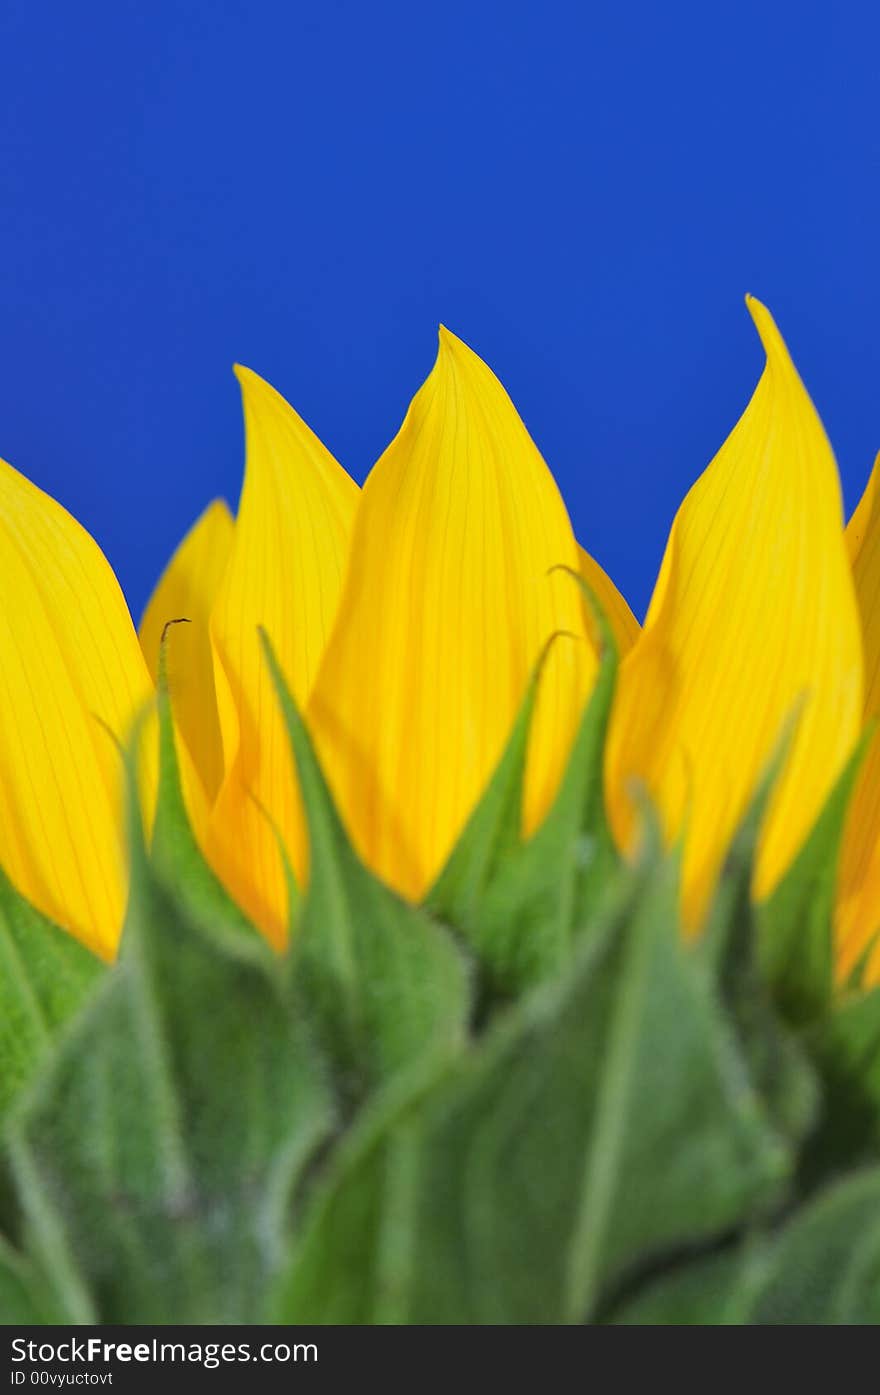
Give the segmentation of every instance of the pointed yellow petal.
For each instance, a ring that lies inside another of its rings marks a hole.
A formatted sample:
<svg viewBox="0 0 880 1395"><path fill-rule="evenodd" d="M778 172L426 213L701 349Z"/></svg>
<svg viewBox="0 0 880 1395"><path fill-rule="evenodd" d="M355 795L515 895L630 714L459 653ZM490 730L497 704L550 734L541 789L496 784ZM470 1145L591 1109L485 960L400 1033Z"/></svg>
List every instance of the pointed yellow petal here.
<svg viewBox="0 0 880 1395"><path fill-rule="evenodd" d="M613 632L621 659L628 653L640 633L640 627L626 600L597 561L579 546L580 573L595 594L604 611Z"/></svg>
<svg viewBox="0 0 880 1395"><path fill-rule="evenodd" d="M801 706L796 735L765 826L753 890L759 899L769 894L808 833L857 738L861 715L861 645L855 599L843 540L840 492L834 458L820 422L769 312L752 298L747 302L767 354L767 364L747 410L707 470L690 490L675 520L643 633L623 665L609 743L607 766L608 801L616 834L624 846L632 840L635 816L630 796L631 777L640 777L652 794L671 838L687 823L684 864L684 910L690 927L699 925L725 851L787 720Z"/></svg>
<svg viewBox="0 0 880 1395"><path fill-rule="evenodd" d="M209 629L210 614L222 581L231 550L234 524L226 502L217 499L207 508L181 542L161 578L145 611L138 634L152 679L157 682L160 642L167 622L185 617L189 623L174 626L168 633L166 662L173 714L179 735L183 738L208 799L214 801L224 774L223 750L215 684L213 651Z"/></svg>
<svg viewBox="0 0 880 1395"><path fill-rule="evenodd" d="M299 703L305 705L336 612L353 517L360 491L284 399L254 372L237 367L243 398L247 447L246 473L230 558L211 620L211 631L237 718L238 748L231 760L229 722L222 717L228 770L212 816L207 853L224 884L275 944L283 944L287 917L287 886L276 836L280 834L299 879L307 867L304 829L288 741L257 632L260 625L266 628L288 682Z"/></svg>
<svg viewBox="0 0 880 1395"><path fill-rule="evenodd" d="M0 862L21 895L105 957L115 950L124 913L127 885L121 808L122 762L108 729L123 743L129 739L132 723L153 690L128 611L112 570L94 540L65 510L6 463L0 462L0 855Z"/></svg>
<svg viewBox="0 0 880 1395"><path fill-rule="evenodd" d="M374 869L410 898L420 896L437 874L501 753L538 653L554 630L574 632L554 645L545 668L530 746L524 821L530 830L542 818L557 787L578 719L595 671L595 657L586 636L582 598L569 577L549 570L560 564L577 570L578 552L567 515L554 482L501 384L478 356L447 331L441 331L437 365L413 400L399 433L373 469L365 486L355 525L345 591L308 713L326 770L358 849Z"/></svg>
<svg viewBox="0 0 880 1395"><path fill-rule="evenodd" d="M865 759L848 817L840 871L837 922L838 970L846 978L880 930L880 735L875 735ZM878 454L864 494L845 532L861 619L865 662L865 693L864 714L866 721L880 719L880 458ZM869 981L880 982L880 944L870 960Z"/></svg>

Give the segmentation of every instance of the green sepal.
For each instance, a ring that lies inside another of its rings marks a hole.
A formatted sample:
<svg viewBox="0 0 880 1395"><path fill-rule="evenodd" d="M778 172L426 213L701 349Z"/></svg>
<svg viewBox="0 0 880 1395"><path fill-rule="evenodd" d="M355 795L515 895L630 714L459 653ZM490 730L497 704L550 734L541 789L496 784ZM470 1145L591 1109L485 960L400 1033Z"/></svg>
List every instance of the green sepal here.
<svg viewBox="0 0 880 1395"><path fill-rule="evenodd" d="M836 1003L831 1013L807 1033L805 1039L825 1087L825 1111L807 1146L802 1166L805 1183L812 1186L819 1178L837 1174L849 1167L863 1163L880 1161L880 986L866 993L853 994Z"/></svg>
<svg viewBox="0 0 880 1395"><path fill-rule="evenodd" d="M288 1322L363 1322L464 1323L581 1322L594 1315L605 1290L647 1257L712 1238L764 1211L778 1198L793 1169L791 1151L767 1118L704 975L679 940L677 866L668 857L643 870L626 914L610 920L577 948L565 975L526 994L430 1089L366 1138L317 1189L274 1317Z"/></svg>
<svg viewBox="0 0 880 1395"><path fill-rule="evenodd" d="M612 1309L608 1320L616 1324L785 1325L877 1325L880 1321L880 1167L848 1175L787 1216L785 1223L672 1266L668 1271L648 1281Z"/></svg>
<svg viewBox="0 0 880 1395"><path fill-rule="evenodd" d="M450 936L424 912L404 902L366 868L354 850L333 801L308 732L264 633L263 643L291 741L308 828L310 856L308 885L303 895L290 961L294 987L336 1066L345 1098L353 1105L396 1071L413 1065L424 1053L439 1061L462 1048L470 1009L470 975L468 966Z"/></svg>
<svg viewBox="0 0 880 1395"><path fill-rule="evenodd" d="M0 869L0 1124L19 1094L40 1069L58 1035L91 994L105 969L105 965L79 942L40 913L19 895Z"/></svg>
<svg viewBox="0 0 880 1395"><path fill-rule="evenodd" d="M565 964L577 934L590 927L598 911L620 894L620 864L605 817L603 789L603 752L619 662L611 630L597 606L600 641L600 661L593 690L585 706L559 790L545 820L527 841L519 836L524 765L540 667L535 672L509 740L492 780L428 897L427 906L459 930L473 948L492 992L506 997L554 975Z"/></svg>
<svg viewBox="0 0 880 1395"><path fill-rule="evenodd" d="M159 733L159 779L150 851L156 876L171 897L179 903L189 917L228 952L271 973L277 971L277 958L266 941L230 897L205 859L194 836L184 800L167 677L167 624L161 640L156 703Z"/></svg>
<svg viewBox="0 0 880 1395"><path fill-rule="evenodd" d="M755 1086L763 1098L775 1123L792 1142L801 1143L816 1120L820 1106L820 1087L808 1055L797 1036L782 1017L763 973L760 958L759 912L752 901L751 889L762 823L789 746L789 730L782 737L729 850L715 891L707 925L693 949L696 959L706 964L729 1018Z"/></svg>
<svg viewBox="0 0 880 1395"><path fill-rule="evenodd" d="M762 1284L743 1320L753 1325L880 1325L880 1166L840 1180L795 1214L779 1234Z"/></svg>
<svg viewBox="0 0 880 1395"><path fill-rule="evenodd" d="M286 1271L279 1275L268 1311L270 1322L311 1321L323 1323L406 1323L409 1319L414 1267L427 1261L420 1248L413 1215L413 1128L418 1126L417 1103L444 1079L449 1065L424 1054L410 1068L398 1072L368 1099L329 1157L312 1193Z"/></svg>
<svg viewBox="0 0 880 1395"><path fill-rule="evenodd" d="M646 1279L629 1294L617 1298L602 1320L611 1325L660 1326L671 1325L740 1325L746 1321L758 1291L766 1276L769 1262L769 1244L764 1237L747 1235L745 1239L673 1264L663 1272Z"/></svg>
<svg viewBox="0 0 880 1395"><path fill-rule="evenodd" d="M534 669L502 756L483 794L476 805L443 868L424 899L424 906L432 915L472 937L487 890L521 843L522 801L528 745L541 671L548 652L546 648Z"/></svg>
<svg viewBox="0 0 880 1395"><path fill-rule="evenodd" d="M823 1017L831 1006L834 987L834 935L833 920L838 865L848 806L871 733L866 732L835 784L821 814L800 851L774 891L758 908L759 949L762 971L784 1013L791 1021L802 1025Z"/></svg>
<svg viewBox="0 0 880 1395"><path fill-rule="evenodd" d="M336 1112L329 1076L303 1022L293 1016L279 979L245 958L168 893L147 856L130 772L131 898L119 957L16 1112L11 1151L26 1223L28 1250L51 1279L60 1304L74 1322L199 1323L260 1321L271 1277L285 1260L297 1190L306 1169L335 1126Z"/></svg>

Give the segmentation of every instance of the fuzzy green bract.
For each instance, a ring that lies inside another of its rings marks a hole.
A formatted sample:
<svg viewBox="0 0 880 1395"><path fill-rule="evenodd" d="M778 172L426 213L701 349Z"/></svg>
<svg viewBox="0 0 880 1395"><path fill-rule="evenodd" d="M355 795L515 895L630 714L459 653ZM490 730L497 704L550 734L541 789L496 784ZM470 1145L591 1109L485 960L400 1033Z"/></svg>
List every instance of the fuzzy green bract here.
<svg viewBox="0 0 880 1395"><path fill-rule="evenodd" d="M534 684L495 774L423 908L408 906L365 868L349 842L304 723L267 646L301 784L312 850L309 886L295 896L288 953L277 957L228 898L202 859L185 817L166 693L160 689L161 781L151 850L132 812L133 892L118 962L105 967L0 882L0 1312L12 1323L875 1323L880 1321L880 991L832 991L830 896L852 771L842 779L798 860L770 902L755 909L748 891L770 774L730 851L704 937L692 944L680 932L677 851L665 851L646 807L642 853L631 866L617 858L604 820L601 773L606 724L617 673L609 641L554 808L530 840L521 839L520 805Z"/></svg>

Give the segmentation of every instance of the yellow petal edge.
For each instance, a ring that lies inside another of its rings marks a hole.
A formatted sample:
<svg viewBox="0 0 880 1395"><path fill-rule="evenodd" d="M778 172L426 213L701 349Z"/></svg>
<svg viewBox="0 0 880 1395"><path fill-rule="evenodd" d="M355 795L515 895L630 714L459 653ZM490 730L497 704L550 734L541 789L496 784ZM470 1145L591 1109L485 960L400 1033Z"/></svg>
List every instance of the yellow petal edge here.
<svg viewBox="0 0 880 1395"><path fill-rule="evenodd" d="M836 930L839 975L844 979L867 953L865 980L871 984L880 983L880 942L876 942L880 925L880 737L875 732L861 770L848 816L840 870ZM861 500L847 527L846 536L861 619L865 661L865 722L876 722L880 715L880 495L880 458L879 454Z"/></svg>
<svg viewBox="0 0 880 1395"><path fill-rule="evenodd" d="M619 844L630 848L637 831L632 782L642 782L657 805L669 839L684 831L683 910L690 929L700 925L725 852L787 723L799 711L794 738L763 829L753 889L760 900L774 888L810 830L857 739L861 720L862 662L857 608L844 542L839 482L831 447L771 315L759 301L746 298L766 354L766 366L747 409L708 468L689 491L675 518L643 631L623 665L608 745L606 775L609 810Z"/></svg>
<svg viewBox="0 0 880 1395"><path fill-rule="evenodd" d="M365 484L355 526L344 594L308 711L323 763L360 855L385 879L410 898L419 899L437 875L500 756L535 661L551 633L570 632L552 647L543 673L529 750L524 816L527 831L539 822L556 790L595 670L595 656L587 633L582 597L570 577L550 570L561 565L577 571L579 552L557 487L501 384L484 362L457 337L442 328L436 366L411 403L400 431L376 464Z"/></svg>
<svg viewBox="0 0 880 1395"><path fill-rule="evenodd" d="M125 911L128 883L122 812L123 765L118 744L129 742L134 720L150 701L152 686L129 613L114 574L96 542L63 507L4 462L0 461L0 769L0 862L15 887L27 900L106 959L115 952Z"/></svg>
<svg viewBox="0 0 880 1395"><path fill-rule="evenodd" d="M165 626L171 621L186 620L168 632L166 661L169 689L176 728L187 746L207 800L215 800L224 776L223 744L215 683L213 648L209 628L210 617L231 553L234 525L228 506L220 499L211 503L182 540L159 581L146 608L139 629L141 645L153 681L157 683L160 646Z"/></svg>
<svg viewBox="0 0 880 1395"><path fill-rule="evenodd" d="M307 701L339 601L358 488L296 412L269 384L248 368L236 368L242 393L246 436L245 477L230 555L209 626L222 670L218 685L225 774L211 817L206 854L228 890L277 947L284 943L287 927L287 881L278 839L286 850L298 880L306 878L307 850L303 818L288 740L260 642L259 626L266 629L292 692L303 707ZM235 721L225 712L231 704Z"/></svg>
<svg viewBox="0 0 880 1395"><path fill-rule="evenodd" d="M580 574L592 590L607 618L621 658L628 653L640 633L640 626L624 597L598 562L580 546L579 550Z"/></svg>

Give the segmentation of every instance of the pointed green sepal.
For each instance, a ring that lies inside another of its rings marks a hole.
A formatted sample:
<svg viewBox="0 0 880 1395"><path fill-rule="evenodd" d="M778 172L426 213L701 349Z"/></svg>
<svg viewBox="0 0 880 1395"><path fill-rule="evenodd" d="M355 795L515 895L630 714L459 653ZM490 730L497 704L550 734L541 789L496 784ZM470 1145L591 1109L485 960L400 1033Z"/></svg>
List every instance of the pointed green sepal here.
<svg viewBox="0 0 880 1395"><path fill-rule="evenodd" d="M713 992L679 937L677 867L668 857L639 868L638 890L625 912L579 943L563 976L529 991L425 1092L378 1129L356 1122L346 1154L316 1188L290 1272L280 1284L274 1320L289 1322L531 1323L580 1322L599 1315L608 1296L628 1275L662 1256L724 1236L777 1202L793 1170L792 1152L771 1124L748 1079Z"/></svg>
<svg viewBox="0 0 880 1395"><path fill-rule="evenodd" d="M461 1048L470 1006L469 971L463 957L446 931L420 910L404 902L365 867L354 850L333 801L307 729L283 677L268 638L263 633L263 643L291 740L309 834L309 875L290 959L296 986L341 1074L345 1096L354 1101L426 1052L440 1060Z"/></svg>
<svg viewBox="0 0 880 1395"><path fill-rule="evenodd" d="M529 737L541 672L547 653L546 647L532 674L506 746L486 789L472 812L447 861L425 898L424 905L429 912L452 926L466 931L478 919L481 902L489 885L502 871L507 860L521 842L522 799Z"/></svg>
<svg viewBox="0 0 880 1395"><path fill-rule="evenodd" d="M102 961L22 898L0 869L0 1121L41 1066L62 1029L87 1000L106 968Z"/></svg>
<svg viewBox="0 0 880 1395"><path fill-rule="evenodd" d="M759 955L763 974L772 986L777 1001L790 1021L799 1024L817 1020L829 1011L834 989L834 907L839 859L848 808L870 735L866 733L841 773L815 825L788 871L768 899L758 907Z"/></svg>
<svg viewBox="0 0 880 1395"><path fill-rule="evenodd" d="M260 1322L272 1277L287 1259L297 1200L306 1171L338 1122L329 1072L304 1022L294 1015L279 978L245 956L166 889L145 849L132 755L128 756L128 793L132 887L119 958L61 1041L48 1064L20 1103L11 1126L11 1153L30 1251L72 1321L130 1324Z"/></svg>
<svg viewBox="0 0 880 1395"><path fill-rule="evenodd" d="M867 992L851 994L841 999L826 1017L807 1032L805 1039L825 1087L826 1109L819 1124L808 1142L803 1167L804 1178L812 1185L817 1179L831 1177L848 1167L880 1158L880 986Z"/></svg>
<svg viewBox="0 0 880 1395"><path fill-rule="evenodd" d="M186 913L230 952L271 972L275 971L275 957L268 943L232 900L203 856L192 829L183 794L167 675L166 637L169 626L167 624L161 640L156 703L159 733L159 783L150 851L156 874L169 893L185 907Z"/></svg>
<svg viewBox="0 0 880 1395"><path fill-rule="evenodd" d="M759 913L752 900L751 890L761 828L794 733L794 722L787 723L730 848L714 894L708 924L693 950L698 961L704 962L728 1012L754 1084L766 1102L771 1117L786 1137L800 1143L814 1124L820 1107L819 1084L802 1044L781 1016L760 964Z"/></svg>
<svg viewBox="0 0 880 1395"><path fill-rule="evenodd" d="M529 732L541 672L550 644L539 659L506 746L493 776L426 901L428 908L456 929L476 952L490 993L507 996L550 976L564 964L577 934L590 926L601 906L621 894L620 862L604 815L603 754L618 665L617 651L611 628L590 588L575 573L571 574L586 596L600 659L593 690L585 706L559 789L545 820L527 841L521 837L523 783ZM574 636L558 635L549 642L576 641Z"/></svg>

